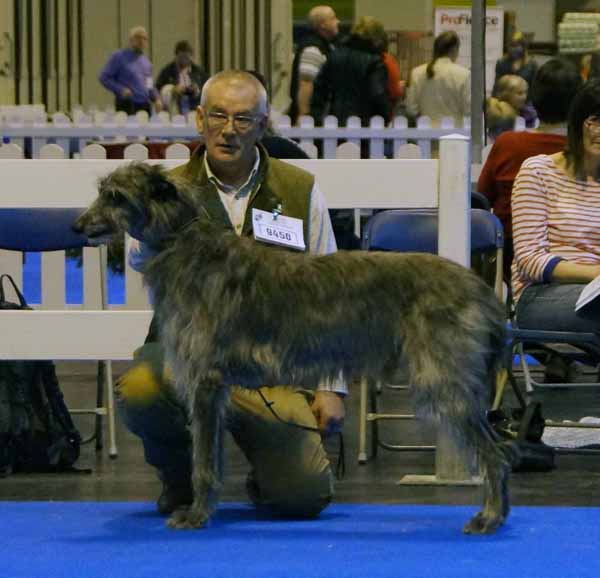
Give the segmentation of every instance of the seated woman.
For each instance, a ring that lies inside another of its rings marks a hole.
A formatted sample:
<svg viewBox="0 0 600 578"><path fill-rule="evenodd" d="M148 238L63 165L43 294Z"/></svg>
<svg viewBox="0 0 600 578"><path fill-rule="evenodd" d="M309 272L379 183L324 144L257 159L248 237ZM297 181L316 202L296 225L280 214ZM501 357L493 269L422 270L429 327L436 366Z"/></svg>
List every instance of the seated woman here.
<svg viewBox="0 0 600 578"><path fill-rule="evenodd" d="M567 117L571 103L581 84L581 80L577 68L571 61L561 58L555 58L546 62L538 71L532 84L531 94L533 104L538 112L540 123L536 129L504 132L497 137L484 165L478 181L477 190L485 195L492 205L494 212L503 224L505 233L504 266L505 277L508 281L511 275L510 268L513 257L511 209L511 196L514 180L524 160L538 154L551 154L562 151L566 145Z"/></svg>
<svg viewBox="0 0 600 578"><path fill-rule="evenodd" d="M540 155L527 159L523 164L516 178L512 195L514 258L512 269L513 294L519 327L561 331L600 331L600 315L597 307L586 310L583 315L575 313L575 305L584 286L600 275L600 129L600 80L588 82L576 95L571 106L568 121L567 143L564 151L550 155Z"/></svg>

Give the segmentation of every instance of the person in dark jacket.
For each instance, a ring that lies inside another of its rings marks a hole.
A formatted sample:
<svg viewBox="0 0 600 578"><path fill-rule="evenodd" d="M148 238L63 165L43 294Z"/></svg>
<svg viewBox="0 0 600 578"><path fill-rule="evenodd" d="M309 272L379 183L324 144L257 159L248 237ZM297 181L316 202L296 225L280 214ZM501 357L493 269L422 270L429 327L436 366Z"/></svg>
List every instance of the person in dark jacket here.
<svg viewBox="0 0 600 578"><path fill-rule="evenodd" d="M521 32L515 32L512 37L507 47L507 50L503 57L496 62L495 71L495 79L493 91L493 95L496 96L498 83L499 79L506 75L515 75L519 76L525 80L530 88L538 68L537 62L529 55L527 43ZM529 93L527 97L527 102L531 102Z"/></svg>
<svg viewBox="0 0 600 578"><path fill-rule="evenodd" d="M344 125L350 116L359 116L363 125L368 125L371 117L378 115L385 119L389 119L391 106L387 89L387 71L382 57L379 39L383 28L382 23L371 17L361 17L353 29L347 41L330 56L323 66L316 80L311 105L311 112L316 124L321 124L324 117L328 114L336 116L340 125Z"/></svg>
<svg viewBox="0 0 600 578"><path fill-rule="evenodd" d="M175 59L162 69L157 79L156 84L165 108L173 114L186 114L199 106L202 86L209 77L203 68L193 62L192 57L193 49L187 41L178 41L175 47Z"/></svg>
<svg viewBox="0 0 600 578"><path fill-rule="evenodd" d="M320 5L312 8L308 14L308 18L311 30L297 45L293 63L290 90L291 103L288 113L294 125L297 121L299 116L310 114L310 104L314 86L314 81L321 68L334 49L333 43L339 32L339 21L334 10L330 6Z"/></svg>

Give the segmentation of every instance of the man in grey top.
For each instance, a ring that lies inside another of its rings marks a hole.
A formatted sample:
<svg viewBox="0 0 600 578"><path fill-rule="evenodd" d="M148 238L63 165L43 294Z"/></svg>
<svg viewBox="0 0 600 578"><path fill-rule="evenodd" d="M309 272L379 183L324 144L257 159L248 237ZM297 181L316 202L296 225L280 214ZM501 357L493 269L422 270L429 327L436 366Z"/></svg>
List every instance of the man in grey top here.
<svg viewBox="0 0 600 578"><path fill-rule="evenodd" d="M320 5L312 8L309 13L308 18L311 30L297 46L293 63L290 90L291 102L289 112L293 125L297 122L298 116L310 114L310 106L315 80L321 68L334 48L333 43L339 32L339 21L332 7L325 5Z"/></svg>
<svg viewBox="0 0 600 578"><path fill-rule="evenodd" d="M203 87L200 105L197 110L197 124L206 144L195 151L190 161L174 170L174 174L197 183L203 206L207 206L212 218L221 220L241 235L252 235L251 210L255 208L269 211L281 205L284 215L302 219L305 240L310 252L322 254L334 252L336 247L324 199L312 175L287 163L271 158L258 143L265 129L268 116L268 105L265 89L251 74L239 71L226 71L213 76ZM253 502L286 516L303 517L316 516L331 500L333 491L331 468L319 434L283 422L318 428L325 435L340 430L344 417L344 397L347 391L343 383L325 383L315 392L309 392L296 385L261 389L263 395L282 421L275 418L270 409L255 392L238 387L232 388L228 426L236 442L249 460L252 468L247 480L248 493ZM147 461L157 469L164 487L157 504L160 512L166 514L191 501L190 462L190 441L185 408L175 397L156 337L151 330L147 343L136 352L136 364L117 382L117 398L126 426L142 439ZM142 246L130 251L130 263L138 269L147 258L149 248Z"/></svg>

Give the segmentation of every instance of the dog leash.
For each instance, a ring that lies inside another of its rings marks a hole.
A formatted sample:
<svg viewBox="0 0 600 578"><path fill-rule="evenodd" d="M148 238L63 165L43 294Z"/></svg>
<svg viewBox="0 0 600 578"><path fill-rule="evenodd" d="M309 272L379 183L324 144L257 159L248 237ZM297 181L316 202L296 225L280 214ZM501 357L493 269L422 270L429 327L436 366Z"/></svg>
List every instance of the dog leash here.
<svg viewBox="0 0 600 578"><path fill-rule="evenodd" d="M296 423L285 420L279 416L273 407L275 402L267 400L261 390L257 388L257 391L263 402L271 413L279 422L289 426L304 430L318 433L322 435L320 429L315 427ZM335 477L339 480L345 476L345 450L343 433L338 431L339 447L338 459L335 469Z"/></svg>

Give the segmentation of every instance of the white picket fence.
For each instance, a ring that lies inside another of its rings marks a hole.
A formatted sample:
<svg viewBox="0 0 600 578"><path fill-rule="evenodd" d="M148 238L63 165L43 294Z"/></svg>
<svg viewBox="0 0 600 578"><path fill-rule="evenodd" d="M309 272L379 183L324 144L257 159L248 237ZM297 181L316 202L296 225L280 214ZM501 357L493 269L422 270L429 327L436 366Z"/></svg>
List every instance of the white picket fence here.
<svg viewBox="0 0 600 578"><path fill-rule="evenodd" d="M109 360L127 360L143 340L152 315L139 275L127 268L125 281L126 303L120 308L99 309L97 296L102 282L98 273L100 260L97 249L89 248L84 255L84 304L80 309L67 305L65 298L65 274L64 253L44 255L42 262L42 306L34 311L0 311L0 359ZM439 212L438 246L440 254L466 266L470 260L469 161L469 141L464 136L442 138L439 159L371 160L294 160L289 162L314 174L330 208L437 208ZM3 181L0 210L14 208L85 207L97 196L97 179L126 162L113 160L54 160L62 149L54 144L47 144L41 152L51 160L0 160L0 171ZM441 480L456 479L463 469L456 453L448 449L436 461L436 476ZM12 273L22 285L22 258L19 252L0 251L0 271ZM94 154L102 153L101 147L93 145L82 152L82 157L97 159ZM110 454L116 455L114 422L110 422ZM441 430L438 437L438 446L448 447ZM182 161L163 161L167 167L173 167ZM1 149L18 150L15 146L6 145Z"/></svg>
<svg viewBox="0 0 600 578"><path fill-rule="evenodd" d="M171 117L166 112L150 117L143 110L134 116L97 110L92 114L74 111L72 119L62 113L55 113L47 123L45 113L33 108L26 115L8 112L0 113L0 136L4 144L15 144L35 158L42 158L41 151L47 144L56 144L62 148L66 156L79 156L84 148L91 142L105 143L159 141L190 141L199 139L193 111L186 117L179 115ZM360 118L350 117L345 126L339 126L336 118L331 116L325 118L323 126L315 127L313 117L302 117L298 126L292 126L289 117L281 116L274 120L275 129L282 135L296 140L311 158L317 158L317 147L314 141L321 141L322 158L346 158L348 147L340 153L339 147L348 143L359 147L361 139L368 140L369 158L432 158L432 143L449 134L470 135L470 119L466 116L463 126L455 128L453 118L444 119L439 127L432 127L429 117L422 117L418 119L416 128L408 128L408 118L398 116L387 127L382 117L372 117L369 126L361 126ZM519 118L515 128L519 130L525 127Z"/></svg>

